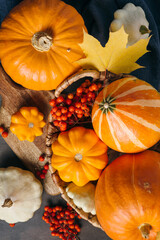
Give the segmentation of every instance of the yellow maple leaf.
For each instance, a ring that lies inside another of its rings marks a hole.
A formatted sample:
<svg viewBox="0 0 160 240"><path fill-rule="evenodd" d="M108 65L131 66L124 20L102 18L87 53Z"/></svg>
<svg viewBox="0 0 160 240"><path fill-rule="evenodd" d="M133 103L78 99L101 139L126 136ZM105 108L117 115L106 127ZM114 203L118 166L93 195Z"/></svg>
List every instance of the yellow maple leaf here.
<svg viewBox="0 0 160 240"><path fill-rule="evenodd" d="M105 71L107 68L107 70L116 74L125 73L129 73L139 68L140 68L144 67L136 63L137 60L143 55L147 52L148 52L147 47L150 37L146 39L142 39L127 48L126 47L128 40L128 34L124 31L124 27L122 26L119 31L114 32L110 32L109 39L105 46L106 47L102 47L99 41L95 38L84 31L84 34L83 43L79 44L83 51L86 57L86 58L78 60L77 63L86 69L96 69L100 71Z"/></svg>

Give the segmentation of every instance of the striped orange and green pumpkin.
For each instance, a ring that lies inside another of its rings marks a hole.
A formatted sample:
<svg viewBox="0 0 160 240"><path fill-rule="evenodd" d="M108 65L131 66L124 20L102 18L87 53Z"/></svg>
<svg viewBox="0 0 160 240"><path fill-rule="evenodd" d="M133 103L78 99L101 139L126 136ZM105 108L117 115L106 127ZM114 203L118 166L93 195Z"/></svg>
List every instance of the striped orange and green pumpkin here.
<svg viewBox="0 0 160 240"><path fill-rule="evenodd" d="M98 95L95 101L92 112L92 119L93 127L96 133L103 142L111 148L119 152L134 153L142 151L152 146L160 140L160 95L156 89L146 82L138 79L132 76L128 76L112 83L105 87Z"/></svg>

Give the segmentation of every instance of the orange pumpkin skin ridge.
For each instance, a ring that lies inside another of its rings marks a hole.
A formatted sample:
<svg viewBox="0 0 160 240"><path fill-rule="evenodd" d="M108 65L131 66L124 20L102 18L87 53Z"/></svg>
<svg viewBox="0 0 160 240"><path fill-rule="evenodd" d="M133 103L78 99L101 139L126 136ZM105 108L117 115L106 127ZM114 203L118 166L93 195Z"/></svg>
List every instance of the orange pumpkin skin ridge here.
<svg viewBox="0 0 160 240"><path fill-rule="evenodd" d="M77 11L72 7L59 0L24 0L12 10L2 23L0 31L0 58L3 67L9 76L16 82L27 88L35 90L51 90L56 88L65 78L74 73L79 69L79 65L74 62L85 56L78 44L82 42L83 38L83 28L87 31L85 27L83 19ZM32 45L31 40L34 34L41 31L53 36L53 41L49 50L45 52L37 51Z"/></svg>
<svg viewBox="0 0 160 240"><path fill-rule="evenodd" d="M59 175L63 181L68 182L74 182L78 186L83 186L89 182L89 181L93 181L98 179L101 173L103 168L107 165L108 161L107 150L107 146L100 140L92 129L87 129L83 127L75 127L70 130L65 132L60 133L57 140L52 145L52 149L53 153L51 161L52 167L58 170ZM77 155L81 157L76 160Z"/></svg>
<svg viewBox="0 0 160 240"><path fill-rule="evenodd" d="M156 235L160 230L160 223L159 219L160 211L160 171L160 153L148 150L144 151L144 152L136 154L126 154L118 158L109 165L103 172L98 181L95 197L96 211L98 219L102 227L108 236L115 240L143 240L140 230L138 228L141 224L146 223L150 224L152 227L148 240L156 239Z"/></svg>
<svg viewBox="0 0 160 240"><path fill-rule="evenodd" d="M160 140L160 95L151 85L144 81L138 79L132 76L131 76L118 80L110 84L100 92L95 101L92 112L92 119L93 127L95 131L102 141L103 141L111 148L115 150L120 152L131 153L139 152L149 148L155 144ZM108 98L109 96L110 102L111 110L103 114L99 107L103 100Z"/></svg>

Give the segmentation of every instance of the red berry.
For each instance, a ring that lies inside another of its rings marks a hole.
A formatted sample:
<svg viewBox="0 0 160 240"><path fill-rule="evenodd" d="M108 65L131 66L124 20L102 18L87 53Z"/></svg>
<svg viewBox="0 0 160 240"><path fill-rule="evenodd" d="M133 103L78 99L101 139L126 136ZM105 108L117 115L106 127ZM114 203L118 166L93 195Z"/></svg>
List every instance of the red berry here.
<svg viewBox="0 0 160 240"><path fill-rule="evenodd" d="M65 214L63 213L65 212L60 212L60 216L63 218Z"/></svg>
<svg viewBox="0 0 160 240"><path fill-rule="evenodd" d="M47 170L43 169L42 172L44 174L48 173L47 172Z"/></svg>
<svg viewBox="0 0 160 240"><path fill-rule="evenodd" d="M87 87L87 83L85 82L81 84L81 87L86 88Z"/></svg>
<svg viewBox="0 0 160 240"><path fill-rule="evenodd" d="M62 107L61 112L64 114L68 112L68 109L66 107Z"/></svg>
<svg viewBox="0 0 160 240"><path fill-rule="evenodd" d="M47 164L45 164L44 167L45 170L48 170L49 169L49 165Z"/></svg>
<svg viewBox="0 0 160 240"><path fill-rule="evenodd" d="M43 154L39 157L39 161L43 162L45 158Z"/></svg>
<svg viewBox="0 0 160 240"><path fill-rule="evenodd" d="M91 97L88 97L87 100L87 102L91 102L92 98L91 100Z"/></svg>
<svg viewBox="0 0 160 240"><path fill-rule="evenodd" d="M64 121L66 121L68 117L66 116L68 115L64 114L61 116L61 120Z"/></svg>
<svg viewBox="0 0 160 240"><path fill-rule="evenodd" d="M5 138L8 136L8 132L7 131L3 131L2 133L2 137Z"/></svg>
<svg viewBox="0 0 160 240"><path fill-rule="evenodd" d="M55 116L61 116L62 114L61 110L58 109L55 114L57 115Z"/></svg>
<svg viewBox="0 0 160 240"><path fill-rule="evenodd" d="M83 114L77 114L77 116L79 119L83 117Z"/></svg>
<svg viewBox="0 0 160 240"><path fill-rule="evenodd" d="M89 91L90 90L86 88L84 91L84 93L88 93Z"/></svg>
<svg viewBox="0 0 160 240"><path fill-rule="evenodd" d="M88 100L84 97L82 98L81 99L81 103L86 103L87 101Z"/></svg>
<svg viewBox="0 0 160 240"><path fill-rule="evenodd" d="M87 106L84 102L84 104L82 104L81 109L84 110L88 107Z"/></svg>
<svg viewBox="0 0 160 240"><path fill-rule="evenodd" d="M8 225L11 227L14 227L16 225L13 223Z"/></svg>
<svg viewBox="0 0 160 240"><path fill-rule="evenodd" d="M98 89L100 89L102 86L102 84L100 83L97 84Z"/></svg>
<svg viewBox="0 0 160 240"><path fill-rule="evenodd" d="M64 97L63 96L59 96L56 100L57 103L61 103L64 102Z"/></svg>
<svg viewBox="0 0 160 240"><path fill-rule="evenodd" d="M74 112L75 111L75 107L74 106L70 106L69 109L70 112Z"/></svg>
<svg viewBox="0 0 160 240"><path fill-rule="evenodd" d="M55 99L51 99L49 102L49 103L52 107L56 106L56 100Z"/></svg>
<svg viewBox="0 0 160 240"><path fill-rule="evenodd" d="M57 120L60 121L61 121L61 116L57 116ZM58 126L59 126L59 125L58 124Z"/></svg>
<svg viewBox="0 0 160 240"><path fill-rule="evenodd" d="M68 95L68 99L73 99L74 97L75 96L71 93L69 94Z"/></svg>
<svg viewBox="0 0 160 240"><path fill-rule="evenodd" d="M75 225L75 230L76 228L77 232L80 232L80 227L77 225Z"/></svg>
<svg viewBox="0 0 160 240"><path fill-rule="evenodd" d="M92 98L92 92L88 92L88 95L87 93L88 98Z"/></svg>
<svg viewBox="0 0 160 240"><path fill-rule="evenodd" d="M85 111L86 112L90 112L90 110L89 107L85 108L84 112Z"/></svg>
<svg viewBox="0 0 160 240"><path fill-rule="evenodd" d="M53 231L51 233L52 236L56 236L57 233Z"/></svg>
<svg viewBox="0 0 160 240"><path fill-rule="evenodd" d="M59 127L62 128L67 128L67 123L63 121L62 120L59 124Z"/></svg>
<svg viewBox="0 0 160 240"><path fill-rule="evenodd" d="M92 84L89 88L89 91L92 92L93 91Z"/></svg>
<svg viewBox="0 0 160 240"><path fill-rule="evenodd" d="M1 134L4 130L4 129L1 125L0 127L0 132Z"/></svg>
<svg viewBox="0 0 160 240"><path fill-rule="evenodd" d="M65 210L65 215L70 215L70 211L69 210Z"/></svg>
<svg viewBox="0 0 160 240"><path fill-rule="evenodd" d="M49 215L48 211L45 211L43 215L48 217Z"/></svg>
<svg viewBox="0 0 160 240"><path fill-rule="evenodd" d="M85 112L84 115L85 117L89 117L90 115L90 113L89 112Z"/></svg>
<svg viewBox="0 0 160 240"><path fill-rule="evenodd" d="M51 111L54 113L57 112L58 108L56 105L55 107L53 107Z"/></svg>
<svg viewBox="0 0 160 240"><path fill-rule="evenodd" d="M50 227L51 232L52 231L56 230L55 229L55 228L52 224Z"/></svg>
<svg viewBox="0 0 160 240"><path fill-rule="evenodd" d="M83 94L81 93L76 93L76 96L79 97Z"/></svg>
<svg viewBox="0 0 160 240"><path fill-rule="evenodd" d="M90 86L91 83L89 79L86 79L85 82L87 85L88 86Z"/></svg>
<svg viewBox="0 0 160 240"><path fill-rule="evenodd" d="M52 113L52 115L53 119L57 119L57 117L55 113Z"/></svg>
<svg viewBox="0 0 160 240"><path fill-rule="evenodd" d="M94 83L90 86L92 86L92 90L95 91L96 91L98 90L98 86Z"/></svg>
<svg viewBox="0 0 160 240"><path fill-rule="evenodd" d="M67 116L69 119L72 115L72 113L70 112L69 113L68 111Z"/></svg>
<svg viewBox="0 0 160 240"><path fill-rule="evenodd" d="M40 178L43 179L45 179L45 174L43 172L41 175L40 173Z"/></svg>
<svg viewBox="0 0 160 240"><path fill-rule="evenodd" d="M74 229L75 227L75 225L73 224L71 224L69 225L70 229Z"/></svg>
<svg viewBox="0 0 160 240"><path fill-rule="evenodd" d="M67 105L71 105L72 101L71 99L66 99L66 103Z"/></svg>
<svg viewBox="0 0 160 240"><path fill-rule="evenodd" d="M47 211L48 211L49 207L50 206L45 206L44 210Z"/></svg>
<svg viewBox="0 0 160 240"><path fill-rule="evenodd" d="M73 213L70 213L70 217L72 220L75 216Z"/></svg>
<svg viewBox="0 0 160 240"><path fill-rule="evenodd" d="M77 93L79 93L79 94L83 92L83 88L82 87L78 87L80 88L77 88Z"/></svg>
<svg viewBox="0 0 160 240"><path fill-rule="evenodd" d="M82 114L83 116L83 110L78 108L76 108L75 112L78 114Z"/></svg>
<svg viewBox="0 0 160 240"><path fill-rule="evenodd" d="M82 104L81 102L76 102L75 105L76 108L80 108Z"/></svg>
<svg viewBox="0 0 160 240"><path fill-rule="evenodd" d="M54 120L53 122L54 126L59 126L59 121L58 120Z"/></svg>
<svg viewBox="0 0 160 240"><path fill-rule="evenodd" d="M73 219L69 219L67 222L69 225L74 223L74 220Z"/></svg>

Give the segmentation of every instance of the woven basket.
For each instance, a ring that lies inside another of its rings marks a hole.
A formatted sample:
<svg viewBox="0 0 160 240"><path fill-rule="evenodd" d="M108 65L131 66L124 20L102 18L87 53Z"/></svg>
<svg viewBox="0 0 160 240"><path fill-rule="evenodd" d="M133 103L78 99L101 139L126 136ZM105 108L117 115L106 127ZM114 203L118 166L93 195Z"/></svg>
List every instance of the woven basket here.
<svg viewBox="0 0 160 240"><path fill-rule="evenodd" d="M46 157L49 163L49 169L51 173L52 178L54 182L58 187L60 191L61 195L76 211L82 218L88 220L93 226L101 228L101 227L96 216L97 215L93 215L90 213L86 213L81 209L78 208L68 196L65 189L71 183L67 183L60 179L58 172L54 169L52 167L50 163L51 163L52 152L51 147L55 140L56 141L58 136L60 132L57 128L53 126L52 121L53 123L52 115L50 114L48 118L48 124L46 140ZM77 73L71 77L62 82L57 88L54 93L54 97L59 97L61 93L65 90L71 85L81 79L86 77L90 77L92 78L92 82L98 80L104 84L102 85L107 85L108 83L113 81L127 76L128 75L116 75L109 72L98 72L93 70L89 71L85 70L87 71L82 71ZM115 159L122 154L111 149L108 149L108 153L109 163ZM154 150L159 150L160 152L160 142L153 147L151 148Z"/></svg>

